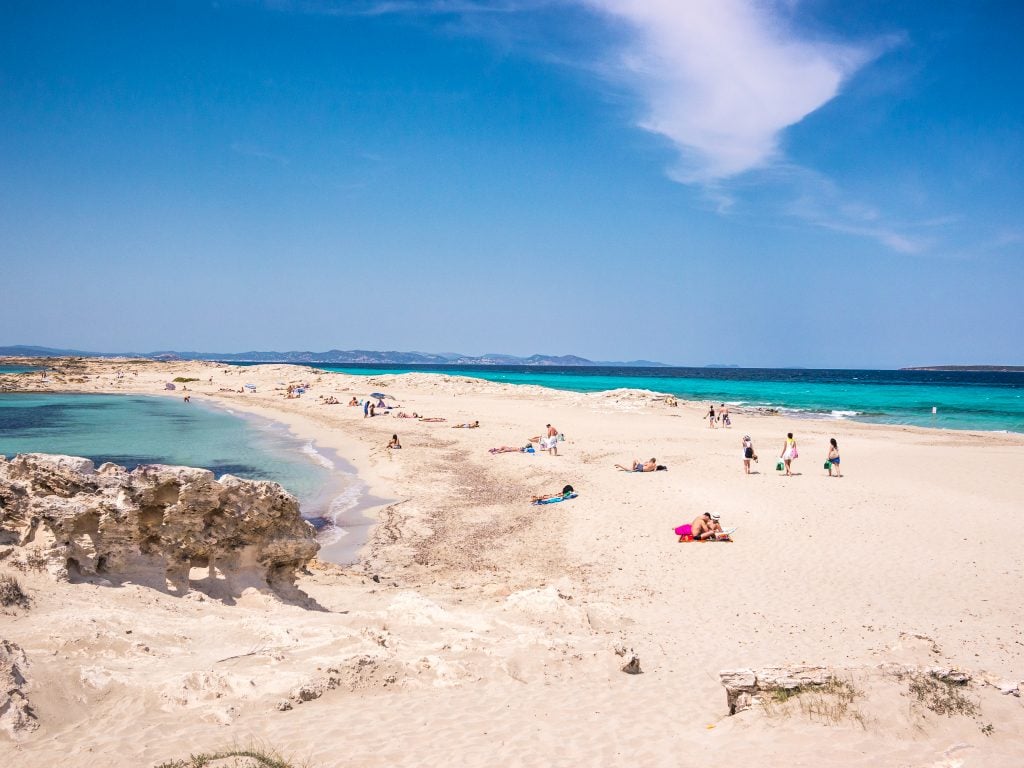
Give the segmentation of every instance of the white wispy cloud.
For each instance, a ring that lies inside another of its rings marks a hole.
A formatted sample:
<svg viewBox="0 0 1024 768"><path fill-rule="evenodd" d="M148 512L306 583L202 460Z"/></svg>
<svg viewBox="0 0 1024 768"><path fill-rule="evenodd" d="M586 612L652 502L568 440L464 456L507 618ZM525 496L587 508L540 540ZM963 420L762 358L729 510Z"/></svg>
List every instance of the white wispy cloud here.
<svg viewBox="0 0 1024 768"><path fill-rule="evenodd" d="M637 125L667 138L679 152L679 162L669 173L679 181L705 183L728 178L778 161L780 133L835 97L845 79L877 54L869 47L803 39L788 26L782 8L751 0L578 0L624 27L625 40L621 48L604 62L606 73L638 93L644 108Z"/></svg>

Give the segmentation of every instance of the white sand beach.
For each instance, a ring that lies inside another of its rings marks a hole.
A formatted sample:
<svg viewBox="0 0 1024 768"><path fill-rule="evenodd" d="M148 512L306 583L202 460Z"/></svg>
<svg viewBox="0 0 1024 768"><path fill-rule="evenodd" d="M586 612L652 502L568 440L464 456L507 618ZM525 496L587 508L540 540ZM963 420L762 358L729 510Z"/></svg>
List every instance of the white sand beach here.
<svg viewBox="0 0 1024 768"><path fill-rule="evenodd" d="M31 607L0 612L0 636L25 652L25 690L39 723L35 730L0 730L3 764L28 768L60 765L147 766L254 742L315 766L930 766L1020 766L1024 760L1024 612L1022 436L873 425L734 412L732 429L708 429L701 402L670 407L653 393L634 391L581 394L432 374L358 377L293 366L226 367L210 363L90 360L47 376L0 377L36 391L129 392L181 398L163 386L175 376L200 379L187 385L192 398L273 419L353 463L372 495L394 501L371 512L378 522L357 562L340 567L322 553L298 585L327 610L310 610L250 589L231 605L194 590L183 598L143 585L104 586L90 579L64 584L32 571L15 574L32 597ZM851 692L849 702L810 691L730 715L721 670L823 666ZM680 543L672 530L708 510L737 531L731 543ZM378 390L390 393L405 412L447 419L433 423L387 415L367 418L347 401ZM971 678L964 687L939 682L938 693L968 701L950 714L918 691L932 669L962 671ZM551 423L566 436L557 454L488 453L493 446L521 446ZM792 478L776 472L775 461L790 430L801 447ZM830 479L822 466L830 436L840 441L843 477ZM531 495L558 492L571 483L579 498L542 507L529 505ZM743 475L740 439L749 433L760 456L753 475ZM631 474L613 467L652 456L669 471ZM283 387L302 381L311 385L301 397L288 399ZM393 432L401 438L402 450L384 449ZM621 671L635 654L640 674ZM479 429L451 428L478 419Z"/></svg>

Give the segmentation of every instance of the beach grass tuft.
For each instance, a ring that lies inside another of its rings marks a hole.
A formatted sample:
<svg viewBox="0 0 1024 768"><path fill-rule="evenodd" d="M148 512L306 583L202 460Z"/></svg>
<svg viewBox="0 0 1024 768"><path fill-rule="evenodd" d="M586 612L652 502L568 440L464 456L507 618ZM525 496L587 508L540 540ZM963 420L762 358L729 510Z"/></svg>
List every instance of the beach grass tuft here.
<svg viewBox="0 0 1024 768"><path fill-rule="evenodd" d="M274 749L253 746L246 748L234 748L216 752L193 754L186 759L169 761L159 764L155 768L309 768L307 763L298 764L284 757Z"/></svg>
<svg viewBox="0 0 1024 768"><path fill-rule="evenodd" d="M787 688L780 687L767 690L761 700L762 707L767 715L787 717L794 712L793 701L798 705L800 713L812 721L828 725L837 725L845 721L851 721L866 729L866 722L864 717L852 704L864 694L848 680L832 678L822 685L799 686Z"/></svg>
<svg viewBox="0 0 1024 768"><path fill-rule="evenodd" d="M173 382L180 383L185 383L196 382L200 380L198 378L180 377L174 377Z"/></svg>
<svg viewBox="0 0 1024 768"><path fill-rule="evenodd" d="M0 605L5 607L17 606L25 609L29 608L31 601L29 596L23 589L20 583L16 577L7 573L2 573L0 576Z"/></svg>

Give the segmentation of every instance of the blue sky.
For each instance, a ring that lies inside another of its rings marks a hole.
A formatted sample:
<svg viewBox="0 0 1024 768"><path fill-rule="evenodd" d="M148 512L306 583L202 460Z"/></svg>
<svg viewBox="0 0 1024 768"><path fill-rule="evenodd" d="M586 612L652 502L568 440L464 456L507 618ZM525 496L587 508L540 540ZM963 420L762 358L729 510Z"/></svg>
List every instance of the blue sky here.
<svg viewBox="0 0 1024 768"><path fill-rule="evenodd" d="M1024 102L1019 95L1024 69L1024 3L590 0L311 0L83 3L11 0L0 5L0 344L26 343L97 350L371 349L566 354L609 360L644 358L694 365L881 367L937 363L1024 363Z"/></svg>

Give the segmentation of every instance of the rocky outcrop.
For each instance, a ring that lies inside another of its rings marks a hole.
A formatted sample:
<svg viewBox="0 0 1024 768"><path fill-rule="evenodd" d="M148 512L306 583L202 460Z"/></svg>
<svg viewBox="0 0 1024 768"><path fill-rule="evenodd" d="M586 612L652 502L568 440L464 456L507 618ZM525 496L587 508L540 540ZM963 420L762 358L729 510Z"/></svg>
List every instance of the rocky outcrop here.
<svg viewBox="0 0 1024 768"><path fill-rule="evenodd" d="M209 470L148 464L130 472L109 462L98 469L86 458L26 453L9 461L0 456L0 558L17 567L45 569L61 580L81 576L136 581L183 594L195 586L219 598L234 595L251 586L294 596L296 571L306 566L319 549L312 526L301 518L297 500L276 483L244 480L226 474L217 480Z"/></svg>
<svg viewBox="0 0 1024 768"><path fill-rule="evenodd" d="M25 676L27 660L23 651L19 646L6 640L0 639L0 727L12 737L16 737L27 731L34 730L39 726L26 694L28 685Z"/></svg>
<svg viewBox="0 0 1024 768"><path fill-rule="evenodd" d="M823 686L834 679L833 671L827 667L799 665L790 667L768 667L757 670L749 669L724 670L719 673L720 679L726 690L729 714L733 715L760 703L764 694L782 690L792 690Z"/></svg>

